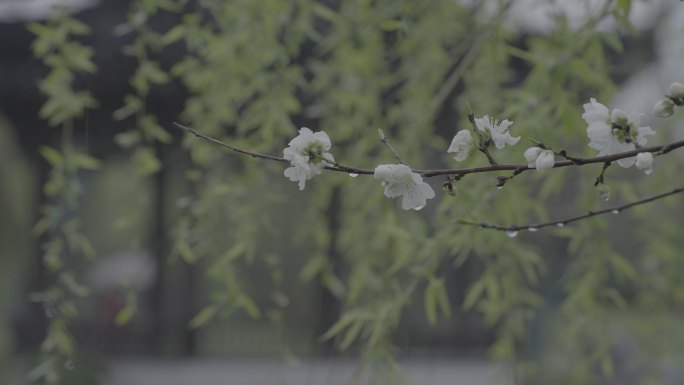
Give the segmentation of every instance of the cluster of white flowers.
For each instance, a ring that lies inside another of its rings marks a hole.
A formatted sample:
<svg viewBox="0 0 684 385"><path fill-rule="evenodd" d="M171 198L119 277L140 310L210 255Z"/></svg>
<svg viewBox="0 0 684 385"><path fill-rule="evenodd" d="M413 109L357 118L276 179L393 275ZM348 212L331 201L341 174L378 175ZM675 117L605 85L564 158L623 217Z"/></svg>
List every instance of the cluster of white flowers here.
<svg viewBox="0 0 684 385"><path fill-rule="evenodd" d="M497 149L502 149L507 145L511 146L517 144L521 137L512 137L510 133L510 128L513 122L506 120L498 122L486 115L483 117L474 119L475 125L480 136L486 140L491 139ZM472 134L469 130L460 130L453 138L447 152L455 154L454 159L457 161L464 161L476 147L475 141ZM540 171L554 167L555 161L554 152L545 148L536 146L527 149L524 154L530 168L535 168Z"/></svg>
<svg viewBox="0 0 684 385"><path fill-rule="evenodd" d="M309 129L304 127L299 130L299 135L290 141L288 147L283 150L284 158L289 161L291 166L284 171L284 175L292 181L298 182L300 191L304 189L306 181L321 173L324 168L330 163L334 163L334 157L328 152L331 147L331 141L327 134L323 131L314 133Z"/></svg>
<svg viewBox="0 0 684 385"><path fill-rule="evenodd" d="M290 162L290 167L284 171L284 175L294 182L298 182L301 191L305 188L306 181L321 173L326 166L334 163L334 157L328 152L332 146L329 136L323 131L314 133L309 129L305 127L299 130L299 135L290 141L288 147L283 150L284 158ZM403 196L402 203L402 209L407 209L421 210L425 205L427 199L434 198L435 194L432 188L425 182L419 174L414 172L407 166L403 164L388 164L375 167L374 177L381 181L385 188L384 193L388 198Z"/></svg>
<svg viewBox="0 0 684 385"><path fill-rule="evenodd" d="M483 117L474 119L475 125L477 129L477 134L484 140L491 140L498 149L502 149L507 145L515 145L520 139L520 137L512 137L510 133L510 127L513 123L509 120L505 120L501 122L491 119L487 114ZM476 148L476 144L472 134L469 130L460 130L454 137L447 151L455 154L454 159L457 161L464 161L471 154L472 150Z"/></svg>
<svg viewBox="0 0 684 385"><path fill-rule="evenodd" d="M684 106L684 84L677 82L675 82L670 85L668 92L665 97L656 103L653 109L654 116L665 118L669 117L673 115L676 107Z"/></svg>
<svg viewBox="0 0 684 385"><path fill-rule="evenodd" d="M474 119L475 124L479 137L485 140L491 140L498 149L502 149L507 145L515 145L520 139L520 137L512 137L510 134L511 121L507 120L500 122L491 119L489 116L485 115L484 117ZM472 150L476 148L476 144L472 134L469 130L460 130L453 138L447 152L455 154L454 159L457 161L464 161L471 154Z"/></svg>
<svg viewBox="0 0 684 385"><path fill-rule="evenodd" d="M587 132L590 141L589 146L599 151L598 156L609 155L633 150L637 148L637 145L642 146L646 144L647 140L646 136L655 134L654 130L647 126L641 126L642 114L629 115L618 109L614 109L611 111L604 105L591 98L589 103L583 105L584 111L582 117L588 125ZM636 163L636 157L622 158L616 162L624 168L630 167ZM639 168L645 170L649 168Z"/></svg>

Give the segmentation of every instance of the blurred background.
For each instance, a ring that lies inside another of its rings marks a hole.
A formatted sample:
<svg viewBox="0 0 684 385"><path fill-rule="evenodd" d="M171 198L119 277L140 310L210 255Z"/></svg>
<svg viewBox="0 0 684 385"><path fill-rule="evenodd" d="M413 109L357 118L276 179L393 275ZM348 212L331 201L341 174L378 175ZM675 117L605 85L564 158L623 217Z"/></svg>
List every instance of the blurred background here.
<svg viewBox="0 0 684 385"><path fill-rule="evenodd" d="M483 2L459 1L362 1L0 0L0 382L10 384L328 384L363 383L472 384L574 383L599 384L684 383L681 308L684 295L681 254L682 197L677 196L635 213L537 234L521 234L513 245L506 235L455 225L458 218L524 223L572 215L604 204L591 186L598 170L565 171L556 177L519 176L501 192L493 191L493 177L477 177L453 199L439 191L444 180L429 180L439 197L420 213L403 213L373 178L326 174L309 181L304 192L283 177L283 165L229 153L173 128L174 120L248 150L279 155L300 126L328 132L338 162L368 168L393 161L376 139L379 126L415 168L456 167L444 152L456 129L465 127L467 110L514 119L519 133L588 155L580 108L591 96L624 110L648 112L673 81L684 81L684 5L674 1ZM683 156L673 153L643 185L635 170L618 170L609 178L613 204L672 188ZM660 133L654 143L684 138L680 114L668 122L648 120ZM501 154L502 161L520 163L520 154Z"/></svg>

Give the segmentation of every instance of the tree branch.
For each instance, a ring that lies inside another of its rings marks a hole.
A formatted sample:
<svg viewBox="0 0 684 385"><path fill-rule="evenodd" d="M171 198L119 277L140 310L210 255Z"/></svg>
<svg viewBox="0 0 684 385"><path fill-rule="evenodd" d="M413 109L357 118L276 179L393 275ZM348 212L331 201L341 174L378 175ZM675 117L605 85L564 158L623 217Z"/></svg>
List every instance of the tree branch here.
<svg viewBox="0 0 684 385"><path fill-rule="evenodd" d="M651 146L620 153L609 155L582 158L574 157L570 160L560 161L555 163L553 168L559 168L571 166L580 166L589 164L613 162L618 160L635 156L641 152L650 152L657 156L666 154L678 148L684 147L684 140L674 142ZM526 164L498 164L471 168L451 169L435 169L413 170L424 177L447 176L454 176L461 177L468 174L482 173L500 171L514 171L516 175L532 169ZM174 122L174 126L182 129L194 135L199 138L236 152L254 157L286 163L289 163L286 159L272 155L262 154L241 149L206 135L196 130ZM374 170L361 168L334 163L332 166L327 166L326 170L366 175L374 175Z"/></svg>
<svg viewBox="0 0 684 385"><path fill-rule="evenodd" d="M684 192L684 186L673 190L626 204L614 207L596 211L590 211L585 214L559 220L551 221L547 222L518 225L500 225L481 222L481 223L466 221L458 221L462 224L467 225L477 226L484 229L489 229L501 231L505 231L510 233L515 234L519 231L525 230L534 232L541 228L554 226L557 227L563 227L570 223L588 218L608 213L617 214L636 206L651 202L673 195Z"/></svg>
<svg viewBox="0 0 684 385"><path fill-rule="evenodd" d="M641 152L650 152L656 155L664 154L678 148L684 147L684 140L674 142L651 146L615 154L594 157L578 158L571 158L574 160L568 160L556 162L553 168L559 168L577 165L578 166L589 164L611 162L634 156ZM526 164L500 164L494 165L460 169L444 169L422 170L414 170L425 177L432 177L442 175L457 175L462 176L468 174L498 171L515 171L519 169L523 171L533 170Z"/></svg>

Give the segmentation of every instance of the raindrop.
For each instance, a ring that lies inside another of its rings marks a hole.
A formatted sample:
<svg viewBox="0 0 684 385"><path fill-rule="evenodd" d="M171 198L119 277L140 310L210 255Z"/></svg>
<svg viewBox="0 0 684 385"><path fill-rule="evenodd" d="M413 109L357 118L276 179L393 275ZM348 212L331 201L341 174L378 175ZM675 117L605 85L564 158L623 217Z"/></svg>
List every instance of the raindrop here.
<svg viewBox="0 0 684 385"><path fill-rule="evenodd" d="M518 231L516 230L510 230L506 231L506 233L509 238L514 238L518 235Z"/></svg>
<svg viewBox="0 0 684 385"><path fill-rule="evenodd" d="M600 184L597 188L599 195L602 200L606 201L610 200L611 194L611 192L610 187L604 184Z"/></svg>
<svg viewBox="0 0 684 385"><path fill-rule="evenodd" d="M527 230L530 232L537 232L539 229L535 227L529 227Z"/></svg>
<svg viewBox="0 0 684 385"><path fill-rule="evenodd" d="M620 210L616 209L615 209L611 211L612 213L613 214L618 215L616 214L620 214Z"/></svg>
<svg viewBox="0 0 684 385"><path fill-rule="evenodd" d="M357 173L349 173L349 176L353 178L355 178L360 175Z"/></svg>
<svg viewBox="0 0 684 385"><path fill-rule="evenodd" d="M64 362L64 366L66 370L71 370L75 369L75 365L73 361L72 360L68 360Z"/></svg>
<svg viewBox="0 0 684 385"><path fill-rule="evenodd" d="M496 190L500 190L503 189L503 185L495 187L498 189Z"/></svg>
<svg viewBox="0 0 684 385"><path fill-rule="evenodd" d="M560 222L555 225L559 228L561 228L565 227L565 223L561 222Z"/></svg>
<svg viewBox="0 0 684 385"><path fill-rule="evenodd" d="M424 208L424 206L417 206L419 207L415 207L414 210L417 211L418 211Z"/></svg>
<svg viewBox="0 0 684 385"><path fill-rule="evenodd" d="M648 169L643 172L647 175L648 175L652 174L653 170L652 169Z"/></svg>

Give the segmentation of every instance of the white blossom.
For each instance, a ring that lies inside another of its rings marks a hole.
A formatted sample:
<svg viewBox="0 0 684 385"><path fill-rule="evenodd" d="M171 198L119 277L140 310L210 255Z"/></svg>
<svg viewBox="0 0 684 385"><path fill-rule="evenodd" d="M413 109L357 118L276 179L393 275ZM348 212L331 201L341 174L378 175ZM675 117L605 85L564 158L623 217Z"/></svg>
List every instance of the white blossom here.
<svg viewBox="0 0 684 385"><path fill-rule="evenodd" d="M553 151L540 148L541 147L530 147L525 151L524 156L526 159L530 168L535 168L539 171L548 169L553 168L555 163L555 159Z"/></svg>
<svg viewBox="0 0 684 385"><path fill-rule="evenodd" d="M591 98L589 103L583 105L584 111L582 118L588 123L587 132L590 141L589 146L599 151L598 156L609 155L636 149L634 142L643 145L647 142L646 136L656 134L649 126L640 126L642 115L629 115L617 109L611 113L607 107L597 102L595 98ZM617 160L618 164L623 167L629 167L633 165L635 161L634 157Z"/></svg>
<svg viewBox="0 0 684 385"><path fill-rule="evenodd" d="M284 171L284 175L292 181L298 182L300 191L304 189L306 181L311 179L322 171L330 162L334 162L333 156L328 152L331 147L331 143L327 134L322 131L314 133L308 128L304 127L299 130L299 135L290 141L288 147L283 150L284 158L289 161L291 166Z"/></svg>
<svg viewBox="0 0 684 385"><path fill-rule="evenodd" d="M425 183L420 175L414 172L407 166L403 164L389 164L385 165L380 165L375 168L374 177L382 182L385 188L384 195L390 198L402 196L402 208L406 210L410 209L419 210L425 206L426 200L436 197L433 189L426 183Z"/></svg>
<svg viewBox="0 0 684 385"><path fill-rule="evenodd" d="M500 122L493 120L486 114L483 118L475 118L475 124L479 131L492 139L497 149L503 149L507 145L515 145L520 139L520 137L514 137L510 136L509 127L514 123L508 120Z"/></svg>
<svg viewBox="0 0 684 385"><path fill-rule="evenodd" d="M454 159L457 161L462 161L466 159L470 154L474 146L474 140L470 131L468 130L460 130L454 137L447 151L449 153L455 153Z"/></svg>
<svg viewBox="0 0 684 385"><path fill-rule="evenodd" d="M643 170L647 174L652 174L652 165L654 157L653 157L652 153L648 152L642 152L637 154L636 159L636 166L639 170Z"/></svg>
<svg viewBox="0 0 684 385"><path fill-rule="evenodd" d="M653 110L653 114L658 117L663 118L668 118L674 114L674 110L675 104L671 99L667 98L663 98L655 104Z"/></svg>

